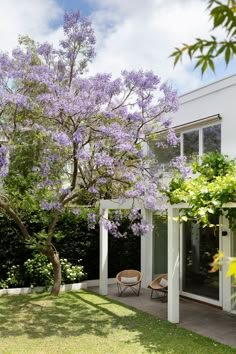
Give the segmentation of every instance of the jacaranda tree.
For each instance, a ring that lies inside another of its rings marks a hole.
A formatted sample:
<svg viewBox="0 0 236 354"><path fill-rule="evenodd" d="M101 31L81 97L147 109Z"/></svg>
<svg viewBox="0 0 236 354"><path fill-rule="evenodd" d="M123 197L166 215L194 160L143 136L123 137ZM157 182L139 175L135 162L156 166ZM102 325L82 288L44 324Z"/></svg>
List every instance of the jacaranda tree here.
<svg viewBox="0 0 236 354"><path fill-rule="evenodd" d="M100 198L126 198L141 197L145 199L146 206L153 209L157 208L157 179L149 163L150 155L145 142L154 138L160 129L169 129L170 121L166 114L177 110L176 92L151 72L123 71L120 78L113 80L109 74L100 74L90 77L84 74L87 65L94 56L95 37L91 23L78 12L65 14L64 29L64 38L56 49L48 43L39 44L28 38L21 38L19 47L13 50L11 55L4 53L0 55L0 119L2 139L0 150L0 169L3 187L0 198L0 208L12 217L19 227L27 243L49 258L54 270L54 283L51 294L58 295L61 281L61 271L59 255L53 244L53 239L58 218L62 210L68 206L78 213L80 205L94 205ZM27 210L32 213L37 210L37 215L42 214L46 226L39 233L32 235L24 221L24 214ZM138 234L144 232L147 227L144 222L132 228ZM176 139L171 128L167 135L167 143L176 144ZM118 225L105 220L106 226L115 234ZM90 225L95 224L95 214L90 213L88 219Z"/></svg>

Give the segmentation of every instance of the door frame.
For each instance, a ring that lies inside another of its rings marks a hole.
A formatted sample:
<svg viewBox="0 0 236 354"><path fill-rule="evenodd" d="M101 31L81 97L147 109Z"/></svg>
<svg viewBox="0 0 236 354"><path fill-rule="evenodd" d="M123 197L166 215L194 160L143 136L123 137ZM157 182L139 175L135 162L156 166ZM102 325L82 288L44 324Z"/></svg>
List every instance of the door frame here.
<svg viewBox="0 0 236 354"><path fill-rule="evenodd" d="M224 309L223 300L223 299L227 297L227 293L224 294L223 289L224 289L223 280L223 273L227 274L226 273L225 267L220 267L219 272L219 300L216 300L212 299L202 296L183 291L183 253L184 255L183 248L184 250L183 243L184 239L183 238L183 225L184 224L180 225L180 295L202 302L221 307ZM223 239L222 235L223 229L223 221L224 221L221 216L220 218L219 237L219 249L224 251L224 248L228 247L228 243L224 240ZM225 232L225 228L224 226L224 230ZM227 306L228 308L228 303Z"/></svg>

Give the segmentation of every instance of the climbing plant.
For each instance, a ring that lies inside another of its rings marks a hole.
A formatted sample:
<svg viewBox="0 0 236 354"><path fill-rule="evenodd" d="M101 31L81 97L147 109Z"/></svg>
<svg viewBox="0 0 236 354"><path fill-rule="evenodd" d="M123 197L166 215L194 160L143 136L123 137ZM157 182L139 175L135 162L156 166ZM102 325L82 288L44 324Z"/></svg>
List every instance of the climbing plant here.
<svg viewBox="0 0 236 354"><path fill-rule="evenodd" d="M203 156L201 160L194 162L192 166L192 175L185 180L178 172L171 181L168 189L166 193L171 204L186 203L189 208L181 210L179 218L181 222L190 220L200 224L204 227L212 227L216 226L213 222L213 215L219 215L223 213L223 204L236 201L236 161L218 153L210 153ZM236 212L235 208L224 209L226 213L225 214L229 221L229 225L232 231L236 233ZM224 260L224 254L220 251L214 258L212 265L212 271L217 270L219 266ZM230 258L229 263L228 277L233 275L236 280L236 258Z"/></svg>

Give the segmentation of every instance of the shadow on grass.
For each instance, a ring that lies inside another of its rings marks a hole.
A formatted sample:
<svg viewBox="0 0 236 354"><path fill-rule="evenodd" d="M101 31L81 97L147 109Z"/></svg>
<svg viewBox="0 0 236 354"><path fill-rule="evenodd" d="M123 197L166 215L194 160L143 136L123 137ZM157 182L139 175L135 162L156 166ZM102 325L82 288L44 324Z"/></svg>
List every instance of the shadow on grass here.
<svg viewBox="0 0 236 354"><path fill-rule="evenodd" d="M84 334L102 337L104 340L110 336L114 336L121 331L127 331L128 335L124 338L117 338L117 340L125 340L127 344L132 343L138 343L144 347L146 352L155 353L226 353L236 353L236 350L232 349L220 344L216 344L211 340L201 336L137 310L126 306L111 300L103 296L87 291L82 291L78 292L70 292L62 294L58 297L52 297L46 294L18 296L2 296L0 299L0 337L11 337L25 335L29 338L44 338L52 336L58 336L69 337L74 336L78 337ZM194 352L194 346L199 349Z"/></svg>

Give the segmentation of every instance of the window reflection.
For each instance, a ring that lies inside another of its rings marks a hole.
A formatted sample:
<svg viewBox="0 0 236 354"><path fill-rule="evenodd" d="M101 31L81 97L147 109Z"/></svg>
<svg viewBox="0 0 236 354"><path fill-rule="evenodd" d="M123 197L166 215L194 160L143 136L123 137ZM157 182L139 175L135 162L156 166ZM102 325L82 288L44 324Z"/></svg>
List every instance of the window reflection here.
<svg viewBox="0 0 236 354"><path fill-rule="evenodd" d="M217 300L219 300L219 271L212 273L208 272L211 268L210 264L212 261L219 248L219 227L213 228L207 227L203 228L196 224L189 222L183 224L183 291ZM219 223L218 217L214 216L214 223Z"/></svg>
<svg viewBox="0 0 236 354"><path fill-rule="evenodd" d="M199 130L193 130L195 131L188 132L183 134L183 152L184 156L190 157L194 156L199 155Z"/></svg>
<svg viewBox="0 0 236 354"><path fill-rule="evenodd" d="M217 152L221 153L221 124L216 124L211 126L205 127L200 127L197 129L180 134L176 134L180 139L182 143L182 155L187 157L187 162L191 163L202 153ZM155 157L155 163L151 166L155 171L162 172L172 172L172 167L170 166L170 162L177 157L181 156L180 148L181 144L179 144L176 146L168 146L167 142L167 138L166 134L162 134L164 135L159 136L158 141L150 143L150 148L153 153ZM202 137L200 140L200 136Z"/></svg>
<svg viewBox="0 0 236 354"><path fill-rule="evenodd" d="M204 128L203 129L203 153L216 152L220 153L221 149L221 125L219 124L217 125L212 126Z"/></svg>
<svg viewBox="0 0 236 354"><path fill-rule="evenodd" d="M167 145L167 142L166 135L161 135L163 136L158 139L158 144L152 142L150 145L151 150L154 154L155 158L155 165L159 172L167 172L171 170L170 162L175 158L179 156L180 156L180 144L179 144L175 146L171 145ZM179 137L178 134L177 137Z"/></svg>

